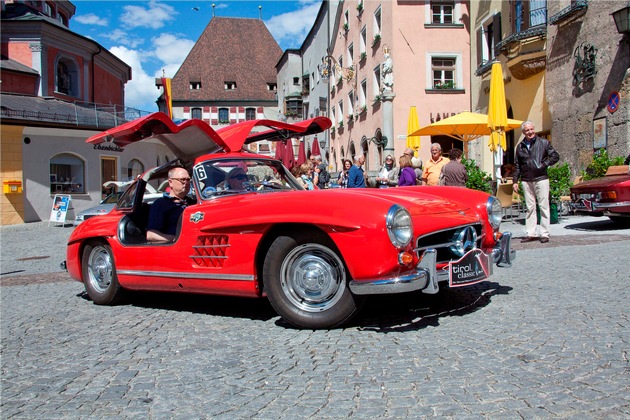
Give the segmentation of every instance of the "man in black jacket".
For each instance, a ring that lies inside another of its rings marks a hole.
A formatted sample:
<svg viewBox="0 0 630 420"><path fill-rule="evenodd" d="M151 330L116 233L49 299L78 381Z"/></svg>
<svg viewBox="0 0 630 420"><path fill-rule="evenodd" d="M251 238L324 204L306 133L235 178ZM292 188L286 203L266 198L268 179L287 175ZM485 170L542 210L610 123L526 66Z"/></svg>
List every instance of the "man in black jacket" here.
<svg viewBox="0 0 630 420"><path fill-rule="evenodd" d="M518 181L522 182L527 210L526 217L527 236L520 242L528 242L540 240L541 244L549 242L550 209L549 202L549 195L550 189L547 168L559 162L559 156L549 141L536 135L534 124L530 121L525 121L520 127L525 138L516 146L515 161L515 169L513 177L513 190L518 193ZM537 219L536 212L536 203L539 204L541 218L540 223L540 239L536 234Z"/></svg>

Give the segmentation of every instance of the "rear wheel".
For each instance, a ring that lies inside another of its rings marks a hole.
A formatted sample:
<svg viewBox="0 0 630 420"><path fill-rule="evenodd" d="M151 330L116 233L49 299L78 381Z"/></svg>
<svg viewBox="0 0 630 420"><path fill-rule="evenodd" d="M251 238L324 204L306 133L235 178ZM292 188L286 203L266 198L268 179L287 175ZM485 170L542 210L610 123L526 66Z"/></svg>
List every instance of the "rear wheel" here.
<svg viewBox="0 0 630 420"><path fill-rule="evenodd" d="M357 311L355 298L347 287L347 272L342 260L335 251L331 240L326 235L306 235L280 236L273 242L264 261L263 278L268 298L275 310L288 322L299 327L316 329L335 327L349 320Z"/></svg>
<svg viewBox="0 0 630 420"><path fill-rule="evenodd" d="M86 245L83 252L82 263L83 278L88 295L93 302L100 305L112 305L120 301L123 295L123 290L118 281L111 247L103 241L95 241Z"/></svg>

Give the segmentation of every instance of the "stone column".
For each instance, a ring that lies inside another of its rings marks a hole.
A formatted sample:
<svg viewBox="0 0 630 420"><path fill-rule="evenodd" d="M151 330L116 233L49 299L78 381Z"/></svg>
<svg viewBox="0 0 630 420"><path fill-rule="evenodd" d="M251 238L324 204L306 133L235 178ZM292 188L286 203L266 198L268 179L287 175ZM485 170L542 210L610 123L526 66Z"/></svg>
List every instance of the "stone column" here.
<svg viewBox="0 0 630 420"><path fill-rule="evenodd" d="M396 96L393 91L384 91L381 97L382 107L382 134L387 138L387 142L384 148L384 155L390 154L394 157L394 151L393 108L393 100Z"/></svg>

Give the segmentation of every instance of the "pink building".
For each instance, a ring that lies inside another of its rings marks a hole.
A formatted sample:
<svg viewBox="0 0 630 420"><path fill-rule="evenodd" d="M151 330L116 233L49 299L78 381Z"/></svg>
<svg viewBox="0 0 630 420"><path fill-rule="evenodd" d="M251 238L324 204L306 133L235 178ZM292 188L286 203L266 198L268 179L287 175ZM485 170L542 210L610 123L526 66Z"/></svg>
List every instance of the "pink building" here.
<svg viewBox="0 0 630 420"><path fill-rule="evenodd" d="M335 30L331 38L330 55L340 64L330 77L330 115L334 123L335 131L331 138L331 163L334 169L340 168L340 160L361 153L366 157L365 169L373 175L379 168L387 154L393 154L396 161L407 146L407 131L410 106L416 106L420 127L470 108L470 36L469 3L460 1L441 1L397 2L364 0L341 2L335 20ZM463 148L462 143L449 137L421 137L421 146L416 154L424 161L429 159L430 142L440 142L445 153L453 147ZM386 51L392 59L386 63Z"/></svg>

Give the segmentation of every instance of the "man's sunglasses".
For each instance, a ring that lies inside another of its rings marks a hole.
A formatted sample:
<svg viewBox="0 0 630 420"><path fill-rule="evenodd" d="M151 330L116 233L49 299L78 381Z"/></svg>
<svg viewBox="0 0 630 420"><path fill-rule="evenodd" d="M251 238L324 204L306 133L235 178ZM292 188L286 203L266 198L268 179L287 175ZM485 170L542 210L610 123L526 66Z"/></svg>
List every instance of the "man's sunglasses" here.
<svg viewBox="0 0 630 420"><path fill-rule="evenodd" d="M192 182L191 181L191 178L170 178L170 179L179 181L179 182L183 184Z"/></svg>

